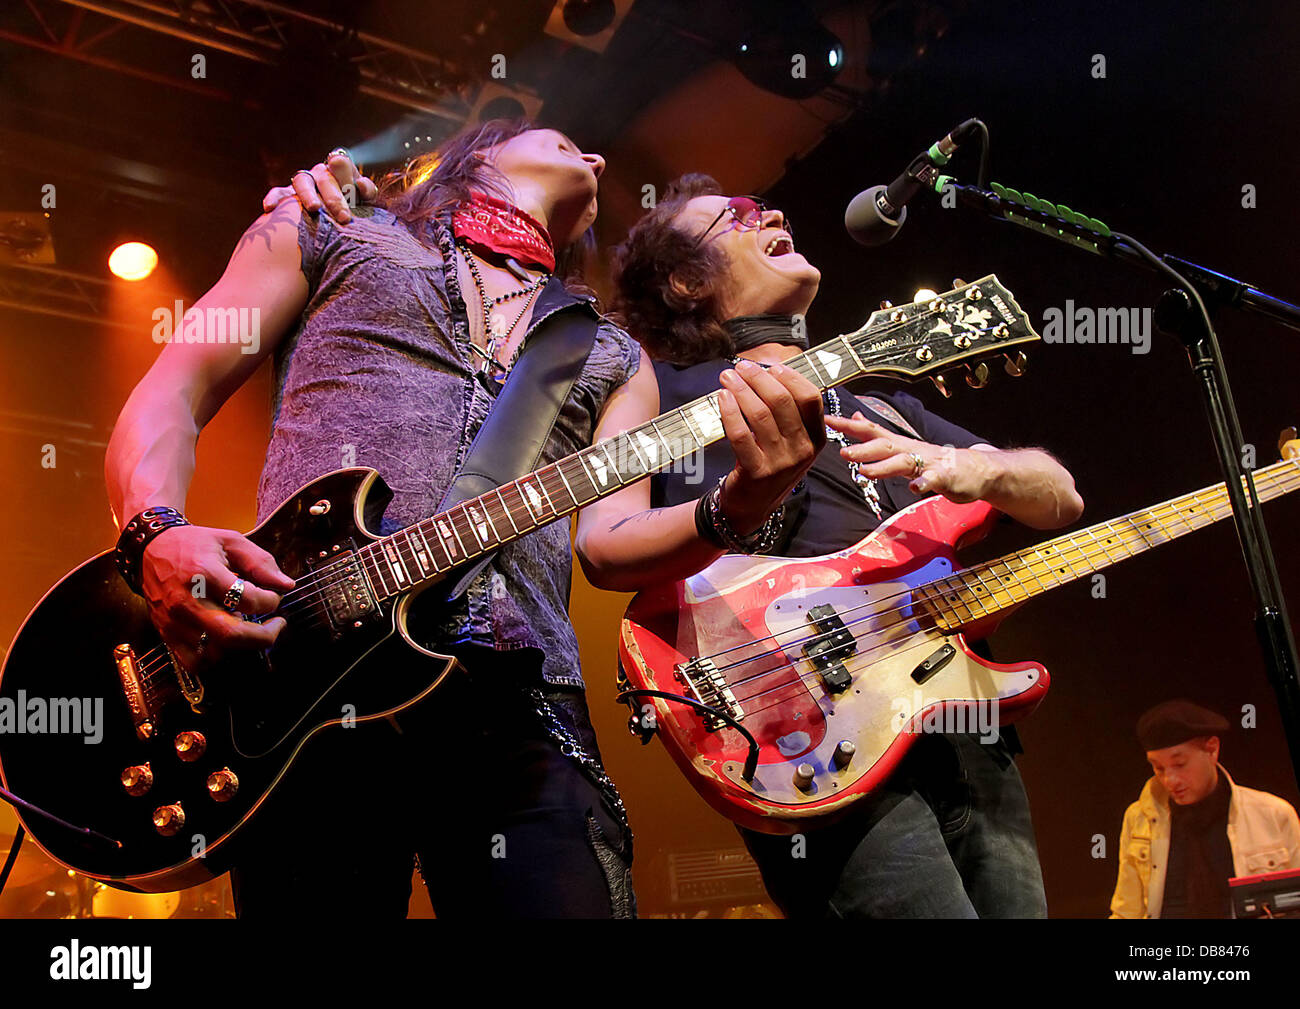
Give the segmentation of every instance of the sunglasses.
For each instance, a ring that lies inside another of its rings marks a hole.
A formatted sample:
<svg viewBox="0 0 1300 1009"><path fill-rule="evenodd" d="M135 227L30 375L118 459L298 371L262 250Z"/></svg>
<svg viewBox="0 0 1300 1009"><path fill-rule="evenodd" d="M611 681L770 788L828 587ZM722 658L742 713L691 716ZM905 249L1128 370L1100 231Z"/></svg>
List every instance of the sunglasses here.
<svg viewBox="0 0 1300 1009"><path fill-rule="evenodd" d="M734 226L744 230L752 230L762 227L763 215L769 208L763 200L752 196L737 196L729 199L726 205L703 232L697 237L694 247L698 248L709 236L714 227L729 213L733 219ZM784 221L785 231L790 232L789 221Z"/></svg>

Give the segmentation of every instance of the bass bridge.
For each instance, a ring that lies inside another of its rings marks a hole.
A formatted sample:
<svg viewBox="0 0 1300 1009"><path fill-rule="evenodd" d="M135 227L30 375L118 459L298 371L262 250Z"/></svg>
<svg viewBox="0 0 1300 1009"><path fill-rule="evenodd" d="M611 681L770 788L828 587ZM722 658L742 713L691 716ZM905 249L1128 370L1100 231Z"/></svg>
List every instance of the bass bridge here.
<svg viewBox="0 0 1300 1009"><path fill-rule="evenodd" d="M675 666L675 677L686 688L686 694L701 703L725 712L737 721L743 720L745 713L726 680L712 659L697 657ZM727 725L726 720L711 712L700 712L705 725L711 732Z"/></svg>

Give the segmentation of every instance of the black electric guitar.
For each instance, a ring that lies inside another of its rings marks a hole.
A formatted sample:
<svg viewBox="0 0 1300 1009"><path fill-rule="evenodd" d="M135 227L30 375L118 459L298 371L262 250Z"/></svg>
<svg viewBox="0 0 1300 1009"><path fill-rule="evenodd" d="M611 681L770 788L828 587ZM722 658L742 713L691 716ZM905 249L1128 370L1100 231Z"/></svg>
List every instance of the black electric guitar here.
<svg viewBox="0 0 1300 1009"><path fill-rule="evenodd" d="M228 869L233 840L267 802L307 742L346 719L361 723L399 716L429 696L456 665L456 659L428 649L417 640L426 615L435 615L444 596L433 587L481 556L724 437L715 395L709 395L391 535L374 535L390 493L374 469L350 468L323 475L290 497L247 537L269 552L296 583L276 611L288 624L270 651L227 653L215 667L186 671L175 665L148 617L146 603L126 587L107 550L74 569L48 592L21 625L0 672L0 726L7 706L13 725L0 733L0 779L19 798L22 823L46 852L77 872L121 888L157 893L199 883ZM1018 374L1024 357L1016 348L1039 339L1010 293L991 275L925 302L880 310L858 331L823 344L786 363L822 389L870 373L910 380L965 366L970 385L983 386L990 354L1007 354L1007 370ZM101 739L93 743L68 720L88 708L102 710Z"/></svg>

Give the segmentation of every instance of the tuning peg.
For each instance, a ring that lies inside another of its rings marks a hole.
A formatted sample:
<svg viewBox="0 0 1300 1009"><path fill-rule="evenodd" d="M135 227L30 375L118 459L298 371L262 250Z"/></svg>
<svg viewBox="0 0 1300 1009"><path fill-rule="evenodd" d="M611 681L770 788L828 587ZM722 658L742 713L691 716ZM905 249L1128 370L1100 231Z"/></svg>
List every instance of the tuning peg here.
<svg viewBox="0 0 1300 1009"><path fill-rule="evenodd" d="M966 282L961 278L958 277L953 279L952 285L954 289L966 286Z"/></svg>
<svg viewBox="0 0 1300 1009"><path fill-rule="evenodd" d="M1279 436L1278 445L1279 455L1283 458L1300 458L1300 444L1296 444L1297 429L1294 425L1284 429Z"/></svg>
<svg viewBox="0 0 1300 1009"><path fill-rule="evenodd" d="M885 310L889 309L893 307L893 303L888 300L882 300L880 303L880 309Z"/></svg>
<svg viewBox="0 0 1300 1009"><path fill-rule="evenodd" d="M932 375L931 380L937 389L944 398L951 398L952 392L948 389L943 375Z"/></svg>
<svg viewBox="0 0 1300 1009"><path fill-rule="evenodd" d="M969 387L973 389L981 389L987 384L989 377L989 370L986 362L980 362L973 368L969 365L965 365L965 380Z"/></svg>
<svg viewBox="0 0 1300 1009"><path fill-rule="evenodd" d="M1027 357L1023 352L1018 351L1013 354L1004 355L1005 359L1004 369L1009 376L1016 377L1022 377L1027 367Z"/></svg>

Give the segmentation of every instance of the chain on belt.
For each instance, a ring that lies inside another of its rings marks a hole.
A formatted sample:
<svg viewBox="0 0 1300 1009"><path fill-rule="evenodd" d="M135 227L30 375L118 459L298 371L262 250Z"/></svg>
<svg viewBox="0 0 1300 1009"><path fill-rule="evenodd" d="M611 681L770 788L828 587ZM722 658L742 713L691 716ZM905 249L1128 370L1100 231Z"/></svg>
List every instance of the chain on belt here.
<svg viewBox="0 0 1300 1009"><path fill-rule="evenodd" d="M566 758L572 759L597 787L608 805L619 821L622 828L630 838L631 832L623 802L614 783L597 760L585 750L582 744L569 730L558 717L542 690L535 688L529 691L529 696L545 730Z"/></svg>

